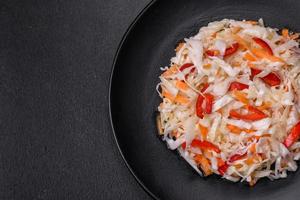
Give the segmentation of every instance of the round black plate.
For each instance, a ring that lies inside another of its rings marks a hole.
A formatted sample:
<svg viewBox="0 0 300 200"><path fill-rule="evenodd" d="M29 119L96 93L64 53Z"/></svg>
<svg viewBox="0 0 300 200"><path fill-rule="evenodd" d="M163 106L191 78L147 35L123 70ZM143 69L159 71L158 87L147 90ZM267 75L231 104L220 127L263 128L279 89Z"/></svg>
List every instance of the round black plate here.
<svg viewBox="0 0 300 200"><path fill-rule="evenodd" d="M196 34L201 26L205 26L209 22L225 18L240 19L257 19L262 17L268 26L280 28L287 27L295 31L300 31L300 1L264 0L265 1L254 0L249 1L219 0L202 1L198 0L173 1L168 0L153 2L142 12L126 34L121 44L114 63L114 68L111 80L110 97L110 105L111 117L116 139L124 159L132 173L151 196L163 199L207 199L211 200L218 199L252 199L275 200L300 199L300 172L290 173L287 179L278 180L273 182L266 179L259 181L257 185L252 188L242 183L232 183L216 176L205 178L200 177L177 153L168 150L165 144L158 139L155 123L155 112L160 101L155 89L156 85L159 81L160 67L169 65L169 60L174 54L174 46L180 39Z"/></svg>

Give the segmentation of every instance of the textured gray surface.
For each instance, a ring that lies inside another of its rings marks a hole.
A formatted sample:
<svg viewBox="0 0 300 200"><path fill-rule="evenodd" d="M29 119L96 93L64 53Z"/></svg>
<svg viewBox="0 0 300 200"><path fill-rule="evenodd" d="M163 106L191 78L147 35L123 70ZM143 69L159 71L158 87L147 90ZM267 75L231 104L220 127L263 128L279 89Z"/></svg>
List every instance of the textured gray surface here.
<svg viewBox="0 0 300 200"><path fill-rule="evenodd" d="M0 199L150 199L134 179L122 160L114 141L109 122L108 107L108 86L113 58L120 40L129 25L149 0L84 0L26 1L2 0L0 4L0 150Z"/></svg>

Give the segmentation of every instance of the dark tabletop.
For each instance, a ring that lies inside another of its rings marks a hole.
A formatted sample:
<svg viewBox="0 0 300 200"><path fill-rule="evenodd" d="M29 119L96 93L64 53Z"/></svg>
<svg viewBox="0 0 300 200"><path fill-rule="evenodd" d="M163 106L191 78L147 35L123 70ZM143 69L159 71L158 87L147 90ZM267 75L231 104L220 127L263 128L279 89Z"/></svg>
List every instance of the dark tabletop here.
<svg viewBox="0 0 300 200"><path fill-rule="evenodd" d="M108 114L108 86L113 58L122 36L132 21L149 0L50 0L21 1L3 0L0 3L0 199L150 199L134 179L124 164L116 146L110 126Z"/></svg>

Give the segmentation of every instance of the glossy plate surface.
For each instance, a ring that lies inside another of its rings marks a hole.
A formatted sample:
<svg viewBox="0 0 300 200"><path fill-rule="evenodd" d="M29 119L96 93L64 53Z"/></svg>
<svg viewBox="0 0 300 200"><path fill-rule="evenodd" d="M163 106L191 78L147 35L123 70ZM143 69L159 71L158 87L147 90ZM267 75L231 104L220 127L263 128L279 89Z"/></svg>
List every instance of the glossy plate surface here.
<svg viewBox="0 0 300 200"><path fill-rule="evenodd" d="M251 188L242 183L233 183L222 179L216 176L205 178L200 177L177 153L167 149L166 145L158 138L155 122L155 112L160 101L155 89L159 81L160 67L169 65L169 60L174 54L174 48L177 42L184 38L196 34L201 26L206 26L210 21L220 20L224 18L257 20L262 17L268 26L280 28L286 27L296 32L300 30L300 1L266 0L262 1L254 0L250 1L216 0L203 1L197 0L174 1L168 0L162 0L150 4L133 23L124 37L116 57L112 74L110 93L110 108L112 123L119 148L127 164L134 175L141 184L154 198L165 199L207 199L211 200L228 199L283 200L300 198L300 174L299 170L295 173L289 173L288 178L271 182L267 179L260 180L256 186Z"/></svg>

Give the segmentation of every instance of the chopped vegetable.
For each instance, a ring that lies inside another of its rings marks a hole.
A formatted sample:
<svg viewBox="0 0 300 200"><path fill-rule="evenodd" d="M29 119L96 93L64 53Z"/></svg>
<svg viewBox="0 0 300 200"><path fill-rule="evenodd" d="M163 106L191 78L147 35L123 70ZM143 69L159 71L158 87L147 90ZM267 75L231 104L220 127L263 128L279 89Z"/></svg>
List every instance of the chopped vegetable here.
<svg viewBox="0 0 300 200"><path fill-rule="evenodd" d="M261 78L264 82L271 86L275 86L280 85L281 81L279 77L274 73L271 73L266 76Z"/></svg>
<svg viewBox="0 0 300 200"><path fill-rule="evenodd" d="M203 171L205 175L206 176L207 176L213 173L211 167L209 160L200 154L196 154L194 158L196 162L200 167Z"/></svg>
<svg viewBox="0 0 300 200"><path fill-rule="evenodd" d="M193 66L195 64L191 63L187 63L183 65L178 69L181 71L182 71Z"/></svg>
<svg viewBox="0 0 300 200"><path fill-rule="evenodd" d="M204 83L204 84L201 90L201 93L204 93L209 86L209 84L208 83Z"/></svg>
<svg viewBox="0 0 300 200"><path fill-rule="evenodd" d="M271 47L270 47L268 43L261 39L256 37L253 37L253 40L266 51L269 55L273 55L273 52Z"/></svg>
<svg viewBox="0 0 300 200"><path fill-rule="evenodd" d="M247 155L247 153L243 153L245 154L235 154L231 156L228 160L229 163L232 163L238 160L245 158Z"/></svg>
<svg viewBox="0 0 300 200"><path fill-rule="evenodd" d="M197 99L196 106L196 114L199 118L203 118L204 117L203 112L202 104L203 104L205 97L200 94Z"/></svg>
<svg viewBox="0 0 300 200"><path fill-rule="evenodd" d="M225 163L225 164L219 167L218 171L222 177L224 174L225 174L228 168L229 167L227 163Z"/></svg>
<svg viewBox="0 0 300 200"><path fill-rule="evenodd" d="M247 52L244 56L245 59L252 62L255 61L257 61L257 59L249 53Z"/></svg>
<svg viewBox="0 0 300 200"><path fill-rule="evenodd" d="M215 145L210 142L206 141L202 141L195 139L194 139L191 144L192 147L196 147L202 149L216 151L214 152L219 153L221 152L219 148Z"/></svg>
<svg viewBox="0 0 300 200"><path fill-rule="evenodd" d="M247 89L250 87L248 85L235 81L236 82L232 82L229 88L229 91L236 90L242 90Z"/></svg>
<svg viewBox="0 0 300 200"><path fill-rule="evenodd" d="M292 129L290 133L287 137L284 142L284 145L287 147L289 147L297 141L300 137L300 120Z"/></svg>
<svg viewBox="0 0 300 200"><path fill-rule="evenodd" d="M274 73L272 72L267 75L261 78L264 82L270 86L275 86L280 85L281 81L280 78ZM253 79L257 74L261 73L262 70L251 68L251 80L253 80Z"/></svg>
<svg viewBox="0 0 300 200"><path fill-rule="evenodd" d="M263 119L267 117L267 115L261 111L252 106L248 106L248 110L252 112L252 113L245 114L241 114L234 110L231 110L229 116L230 114L230 117L238 119L253 121L255 121Z"/></svg>
<svg viewBox="0 0 300 200"><path fill-rule="evenodd" d="M229 56L233 54L238 50L239 46L239 44L237 43L235 43L233 44L225 50L224 56Z"/></svg>
<svg viewBox="0 0 300 200"><path fill-rule="evenodd" d="M212 94L206 93L205 95L204 93L205 99L205 113L207 114L211 114L213 105L214 97Z"/></svg>
<svg viewBox="0 0 300 200"><path fill-rule="evenodd" d="M207 50L205 53L209 56L217 56L221 53L217 50Z"/></svg>

